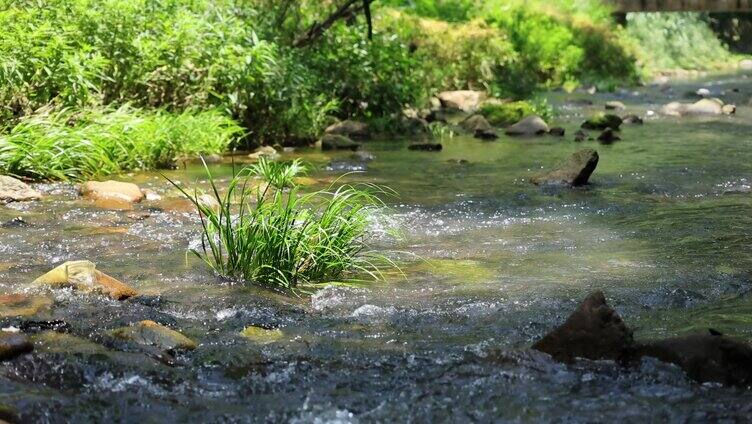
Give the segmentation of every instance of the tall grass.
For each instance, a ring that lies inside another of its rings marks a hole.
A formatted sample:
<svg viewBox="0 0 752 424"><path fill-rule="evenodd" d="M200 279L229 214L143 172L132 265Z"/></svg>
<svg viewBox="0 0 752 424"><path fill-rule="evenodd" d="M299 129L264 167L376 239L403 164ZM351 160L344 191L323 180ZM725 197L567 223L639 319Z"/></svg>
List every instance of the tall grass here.
<svg viewBox="0 0 752 424"><path fill-rule="evenodd" d="M241 128L231 119L216 111L171 113L160 110L149 112L125 106L114 110L91 109L80 111L66 109L35 114L24 118L8 134L0 136L0 173L17 175L37 180L77 180L114 174L124 171L172 167L179 157L222 153L241 132Z"/></svg>
<svg viewBox="0 0 752 424"><path fill-rule="evenodd" d="M348 185L303 194L288 176L295 174L291 169L300 167L300 163L274 167L249 167L242 170L231 180L223 195L207 167L206 172L211 185L211 194L220 206L215 208L201 200L198 191L191 192L172 182L198 209L202 227L202 248L192 252L219 276L276 289L295 291L312 284L340 280L359 273L379 279L379 264L382 258L367 249L367 222L374 210L383 206L377 195L387 192L374 186L359 187ZM258 190L258 176L271 177L270 181L285 181L285 184L267 184Z"/></svg>

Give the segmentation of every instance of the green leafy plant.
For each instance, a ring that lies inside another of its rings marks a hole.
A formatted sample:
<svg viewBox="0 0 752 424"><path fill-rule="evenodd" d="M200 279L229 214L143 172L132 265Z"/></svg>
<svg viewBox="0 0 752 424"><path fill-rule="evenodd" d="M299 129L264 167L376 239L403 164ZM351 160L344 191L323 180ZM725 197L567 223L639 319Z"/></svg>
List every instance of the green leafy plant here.
<svg viewBox="0 0 752 424"><path fill-rule="evenodd" d="M317 283L353 278L359 273L374 279L380 278L380 265L386 259L368 249L367 230L369 219L374 211L384 205L376 195L387 194L386 190L370 185L361 186L344 185L310 193L302 193L297 186L272 182L290 181L289 177L295 173L290 169L301 165L269 166L268 161L262 166L244 168L230 182L222 195L210 171L206 169L211 188L211 195L219 206L214 206L201 199L202 195L197 190L192 193L171 181L197 207L202 227L202 247L193 251L207 266L220 276L270 288L295 292ZM270 184L260 185L259 175L269 179Z"/></svg>

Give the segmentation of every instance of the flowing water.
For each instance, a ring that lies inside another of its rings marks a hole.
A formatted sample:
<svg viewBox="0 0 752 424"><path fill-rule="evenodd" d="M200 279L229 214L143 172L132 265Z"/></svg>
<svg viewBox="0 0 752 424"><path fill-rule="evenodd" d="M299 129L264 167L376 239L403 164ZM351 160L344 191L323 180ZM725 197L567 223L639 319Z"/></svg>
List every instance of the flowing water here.
<svg viewBox="0 0 752 424"><path fill-rule="evenodd" d="M0 404L15 408L25 422L535 422L744 422L752 418L749 390L692 382L679 368L648 359L631 369L606 361L561 365L527 347L562 321L591 290L602 289L639 338L653 338L712 328L752 342L752 106L752 83L743 75L663 87L648 87L605 95L551 93L549 97L568 133L565 138L510 139L484 142L463 136L445 140L442 153L406 151L406 141L369 142L365 148L377 157L346 179L388 185L400 195L386 200L391 209L373 221L376 246L399 262L405 277L390 272L387 281L346 287L328 286L312 296L298 299L220 281L185 252L199 235L195 217L160 175L142 174L121 177L162 194L162 202L144 202L131 211L105 209L76 198L74 187L64 184L41 185L46 200L0 207L0 290L0 294L28 290L28 282L65 260L88 259L143 294L124 303L63 290L49 292L56 304L33 320L62 320L67 324L62 335L39 333L36 352L0 364ZM163 364L152 355L112 341L110 330L149 318L178 330L201 343L195 351L177 354L173 367ZM648 116L644 126L624 126L621 141L605 147L593 141L574 143L571 136L583 118L614 98L624 101L628 112ZM582 147L597 148L601 160L588 188L550 189L532 186L526 179ZM658 118L649 112L702 86L738 106L738 116L688 119ZM349 153L322 154L312 150L294 152L318 167L310 176L324 185L348 168ZM245 339L238 333L248 325L282 329L282 337L266 345ZM167 174L190 186L204 184L201 166L194 165ZM232 165L211 165L221 179L231 175ZM4 319L2 326L25 326L22 319ZM19 215L26 223L8 222Z"/></svg>

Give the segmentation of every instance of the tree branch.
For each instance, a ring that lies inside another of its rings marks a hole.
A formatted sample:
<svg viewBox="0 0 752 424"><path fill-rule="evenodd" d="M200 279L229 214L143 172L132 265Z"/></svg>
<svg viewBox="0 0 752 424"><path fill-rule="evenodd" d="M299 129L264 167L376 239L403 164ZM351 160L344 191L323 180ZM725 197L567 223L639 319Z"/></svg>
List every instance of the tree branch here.
<svg viewBox="0 0 752 424"><path fill-rule="evenodd" d="M305 33L298 37L293 43L293 47L304 47L310 44L323 35L326 30L327 30L339 20L346 18L358 12L363 9L365 13L368 25L368 31L369 39L372 39L372 23L370 9L370 5L373 0L348 0L330 15L322 23L314 22Z"/></svg>

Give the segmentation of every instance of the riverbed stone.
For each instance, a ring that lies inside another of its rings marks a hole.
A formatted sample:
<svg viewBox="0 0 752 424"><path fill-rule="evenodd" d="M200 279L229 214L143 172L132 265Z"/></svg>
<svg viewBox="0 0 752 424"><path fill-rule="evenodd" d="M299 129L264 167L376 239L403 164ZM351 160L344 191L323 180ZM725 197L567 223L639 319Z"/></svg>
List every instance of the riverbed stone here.
<svg viewBox="0 0 752 424"><path fill-rule="evenodd" d="M580 127L584 129L597 130L605 130L606 128L610 128L613 130L618 130L622 123L622 119L618 116L613 114L603 113L599 113L586 120Z"/></svg>
<svg viewBox="0 0 752 424"><path fill-rule="evenodd" d="M512 136L531 136L542 135L549 132L549 128L545 121L539 116L535 115L531 115L524 118L518 122L508 127L505 131L506 134Z"/></svg>
<svg viewBox="0 0 752 424"><path fill-rule="evenodd" d="M72 287L77 290L87 293L99 293L110 297L116 300L123 300L137 295L136 290L114 278L96 269L96 265L88 260L65 262L52 270L36 279L32 284L54 288Z"/></svg>
<svg viewBox="0 0 752 424"><path fill-rule="evenodd" d="M459 123L459 126L467 132L474 133L478 130L493 130L493 128L490 124L485 117L479 114L473 114L465 119Z"/></svg>
<svg viewBox="0 0 752 424"><path fill-rule="evenodd" d="M586 140L588 136L588 134L584 131L581 129L579 130L577 130L574 135L574 141L577 142L581 142Z"/></svg>
<svg viewBox="0 0 752 424"><path fill-rule="evenodd" d="M622 119L623 124L642 125L644 122L642 118L634 114L630 114L623 116Z"/></svg>
<svg viewBox="0 0 752 424"><path fill-rule="evenodd" d="M726 385L743 386L752 385L752 349L749 345L713 331L706 334L693 334L650 342L639 346L638 351L640 356L648 356L680 366L686 372L688 376L700 382L718 382Z"/></svg>
<svg viewBox="0 0 752 424"><path fill-rule="evenodd" d="M716 98L705 98L690 104L678 102L672 102L663 106L660 112L665 115L678 117L685 116L715 116L725 114L723 113L730 114L736 111L734 105L725 105L724 102Z"/></svg>
<svg viewBox="0 0 752 424"><path fill-rule="evenodd" d="M605 145L611 144L617 141L619 141L622 139L610 128L606 128L596 139L602 144L607 144Z"/></svg>
<svg viewBox="0 0 752 424"><path fill-rule="evenodd" d="M284 337L284 333L279 329L268 329L257 326L246 326L240 333L241 336L249 340L259 344L268 344L276 342Z"/></svg>
<svg viewBox="0 0 752 424"><path fill-rule="evenodd" d="M18 202L23 201L39 200L42 196L40 192L32 188L27 184L15 178L4 175L0 175L0 203Z"/></svg>
<svg viewBox="0 0 752 424"><path fill-rule="evenodd" d="M418 143L413 143L408 146L408 150L417 151L440 151L444 148L441 143L429 142L420 142Z"/></svg>
<svg viewBox="0 0 752 424"><path fill-rule="evenodd" d="M576 152L569 158L565 161L561 163L552 170L538 175L531 178L532 183L538 185L554 185L581 186L587 184L590 177L596 168L599 160L598 153L592 149L584 149Z"/></svg>
<svg viewBox="0 0 752 424"><path fill-rule="evenodd" d="M157 347L162 350L170 350L175 349L192 350L197 347L197 343L179 332L150 320L144 320L130 326L116 329L112 331L113 336L119 339L134 342L141 345Z"/></svg>
<svg viewBox="0 0 752 424"><path fill-rule="evenodd" d="M608 110L621 110L625 109L625 104L619 101L609 101L605 103L605 109Z"/></svg>
<svg viewBox="0 0 752 424"><path fill-rule="evenodd" d="M438 94L437 97L444 109L458 110L463 112L470 113L477 111L481 104L487 97L486 93L481 91L467 90L457 90L453 91L445 91Z"/></svg>
<svg viewBox="0 0 752 424"><path fill-rule="evenodd" d="M265 158L269 160L274 160L279 159L280 155L274 147L270 146L261 146L252 153L247 156L253 160L258 160L262 158Z"/></svg>
<svg viewBox="0 0 752 424"><path fill-rule="evenodd" d="M562 127L551 127L549 131L549 135L557 137L561 137L565 136L566 130Z"/></svg>
<svg viewBox="0 0 752 424"><path fill-rule="evenodd" d="M347 137L342 135L330 134L326 134L320 139L321 150L352 150L354 151L360 148L360 144Z"/></svg>
<svg viewBox="0 0 752 424"><path fill-rule="evenodd" d="M574 362L576 358L584 358L594 360L606 359L624 361L631 359L631 353L634 349L634 342L632 332L626 325L621 318L607 303L603 292L597 291L588 296L568 318L563 324L546 335L533 345L533 349L547 353L558 361L568 363Z"/></svg>
<svg viewBox="0 0 752 424"><path fill-rule="evenodd" d="M366 140L371 138L371 132L369 127L366 123L350 120L345 120L331 125L325 129L325 134L343 136L355 140Z"/></svg>
<svg viewBox="0 0 752 424"><path fill-rule="evenodd" d="M136 184L111 180L101 182L97 181L89 181L80 185L79 189L79 193L86 198L93 200L110 200L128 203L136 203L140 202L145 198L144 194Z"/></svg>
<svg viewBox="0 0 752 424"><path fill-rule="evenodd" d="M33 349L33 345L27 336L21 333L15 332L0 331L0 361L12 359L23 354L31 352Z"/></svg>
<svg viewBox="0 0 752 424"><path fill-rule="evenodd" d="M0 295L0 318L29 317L33 316L44 310L48 309L54 302L49 297L24 294L16 294Z"/></svg>

